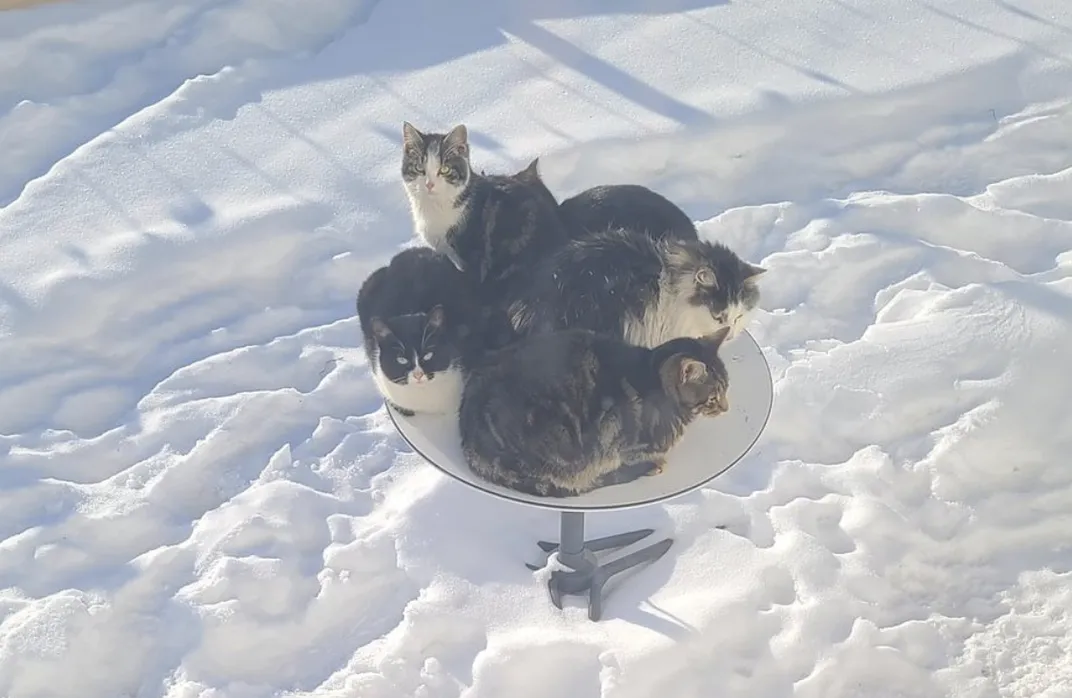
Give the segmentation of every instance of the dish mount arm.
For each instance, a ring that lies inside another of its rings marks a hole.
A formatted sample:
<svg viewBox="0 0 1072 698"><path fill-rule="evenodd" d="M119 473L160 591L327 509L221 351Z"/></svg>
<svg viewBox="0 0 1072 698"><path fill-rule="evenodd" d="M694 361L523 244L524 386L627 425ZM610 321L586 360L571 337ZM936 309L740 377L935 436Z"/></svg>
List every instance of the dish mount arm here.
<svg viewBox="0 0 1072 698"><path fill-rule="evenodd" d="M553 604L558 608L562 609L562 595L567 594L579 595L588 592L588 616L593 621L601 620L603 609L603 588L612 576L645 563L657 560L669 550L673 543L673 539L667 538L621 557L604 563L597 562L594 553L600 551L621 548L637 542L654 533L654 529L642 529L589 540L584 539L585 513L576 511L561 511L560 516L560 544L539 540L538 545L546 553L557 553L557 561L566 569L554 569L548 582L549 593ZM530 569L539 570L539 566L527 564Z"/></svg>

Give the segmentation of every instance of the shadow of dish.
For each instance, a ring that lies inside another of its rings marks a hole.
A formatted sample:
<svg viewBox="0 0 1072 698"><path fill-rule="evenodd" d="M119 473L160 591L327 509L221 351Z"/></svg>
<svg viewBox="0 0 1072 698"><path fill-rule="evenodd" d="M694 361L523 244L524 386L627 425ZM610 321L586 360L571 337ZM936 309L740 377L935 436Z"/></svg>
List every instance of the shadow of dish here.
<svg viewBox="0 0 1072 698"><path fill-rule="evenodd" d="M662 474L606 487L571 497L542 497L516 491L490 483L474 475L465 462L462 453L456 415L429 415L403 416L388 405L387 412L396 429L413 450L446 475L488 495L530 506L562 512L567 511L582 512L619 510L655 504L689 493L709 483L741 460L754 446L767 424L773 404L773 384L769 366L759 345L749 333L745 332L722 346L720 353L729 373L729 412L712 419L700 419L687 428L684 437L669 454L667 467Z"/></svg>

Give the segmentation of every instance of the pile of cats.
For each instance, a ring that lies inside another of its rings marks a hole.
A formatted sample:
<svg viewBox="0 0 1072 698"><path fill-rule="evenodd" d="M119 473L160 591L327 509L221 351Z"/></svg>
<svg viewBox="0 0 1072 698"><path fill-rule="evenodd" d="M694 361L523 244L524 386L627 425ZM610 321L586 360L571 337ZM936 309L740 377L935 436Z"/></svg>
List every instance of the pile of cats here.
<svg viewBox="0 0 1072 698"><path fill-rule="evenodd" d="M740 333L760 298L756 280L766 270L745 261L723 244L701 240L691 219L666 197L639 185L599 185L560 202L539 177L538 158L516 174L487 174L473 170L466 126L458 125L447 133L428 133L403 123L401 175L420 244L401 251L364 281L357 296L357 310L372 377L384 399L397 413L457 415L465 459L476 476L515 491L560 498L663 471L666 455L692 421L728 411L728 375L717 351L722 343Z"/></svg>

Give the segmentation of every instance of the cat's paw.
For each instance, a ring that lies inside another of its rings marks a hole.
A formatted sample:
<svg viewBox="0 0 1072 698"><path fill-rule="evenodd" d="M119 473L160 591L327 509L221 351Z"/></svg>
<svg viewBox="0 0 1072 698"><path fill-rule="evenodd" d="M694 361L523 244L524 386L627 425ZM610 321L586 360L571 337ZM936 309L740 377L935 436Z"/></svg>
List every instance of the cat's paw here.
<svg viewBox="0 0 1072 698"><path fill-rule="evenodd" d="M388 401L388 405L389 404L393 410L406 417L411 417L415 416L416 412L409 410L398 405L392 402Z"/></svg>
<svg viewBox="0 0 1072 698"><path fill-rule="evenodd" d="M653 460L651 463L651 468L647 471L646 476L654 476L663 473L666 464L665 460L660 459L658 460Z"/></svg>

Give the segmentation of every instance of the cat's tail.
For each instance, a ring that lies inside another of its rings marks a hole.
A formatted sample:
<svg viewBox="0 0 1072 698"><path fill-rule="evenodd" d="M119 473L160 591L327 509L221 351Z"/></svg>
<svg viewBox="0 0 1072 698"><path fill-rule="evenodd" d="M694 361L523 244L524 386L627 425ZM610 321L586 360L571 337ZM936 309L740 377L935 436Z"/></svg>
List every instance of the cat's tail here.
<svg viewBox="0 0 1072 698"><path fill-rule="evenodd" d="M485 480L520 493L542 497L561 498L574 496L580 493L556 485L544 479L534 477L514 471L506 471L500 470L493 473L484 474Z"/></svg>
<svg viewBox="0 0 1072 698"><path fill-rule="evenodd" d="M600 477L593 485L581 491L564 488L545 479L536 477L514 470L496 469L492 472L477 473L488 481L517 492L541 497L562 498L575 496L610 485L623 484L640 479L648 475L654 467L654 463L649 462L622 466L615 470Z"/></svg>
<svg viewBox="0 0 1072 698"><path fill-rule="evenodd" d="M644 477L648 476L655 467L655 463L648 461L628 464L620 467L600 477L597 481L596 487L604 487L613 485L629 483Z"/></svg>
<svg viewBox="0 0 1072 698"><path fill-rule="evenodd" d="M482 480L520 493L544 497L567 497L578 493L568 491L536 476L514 460L495 457L485 458L468 437L467 430L463 429L462 440L462 452L470 470ZM493 433L482 433L481 438L484 442L484 446L489 449L502 448L502 443L491 444L486 441ZM460 419L466 424L468 416L462 415ZM465 411L464 397L462 411Z"/></svg>

